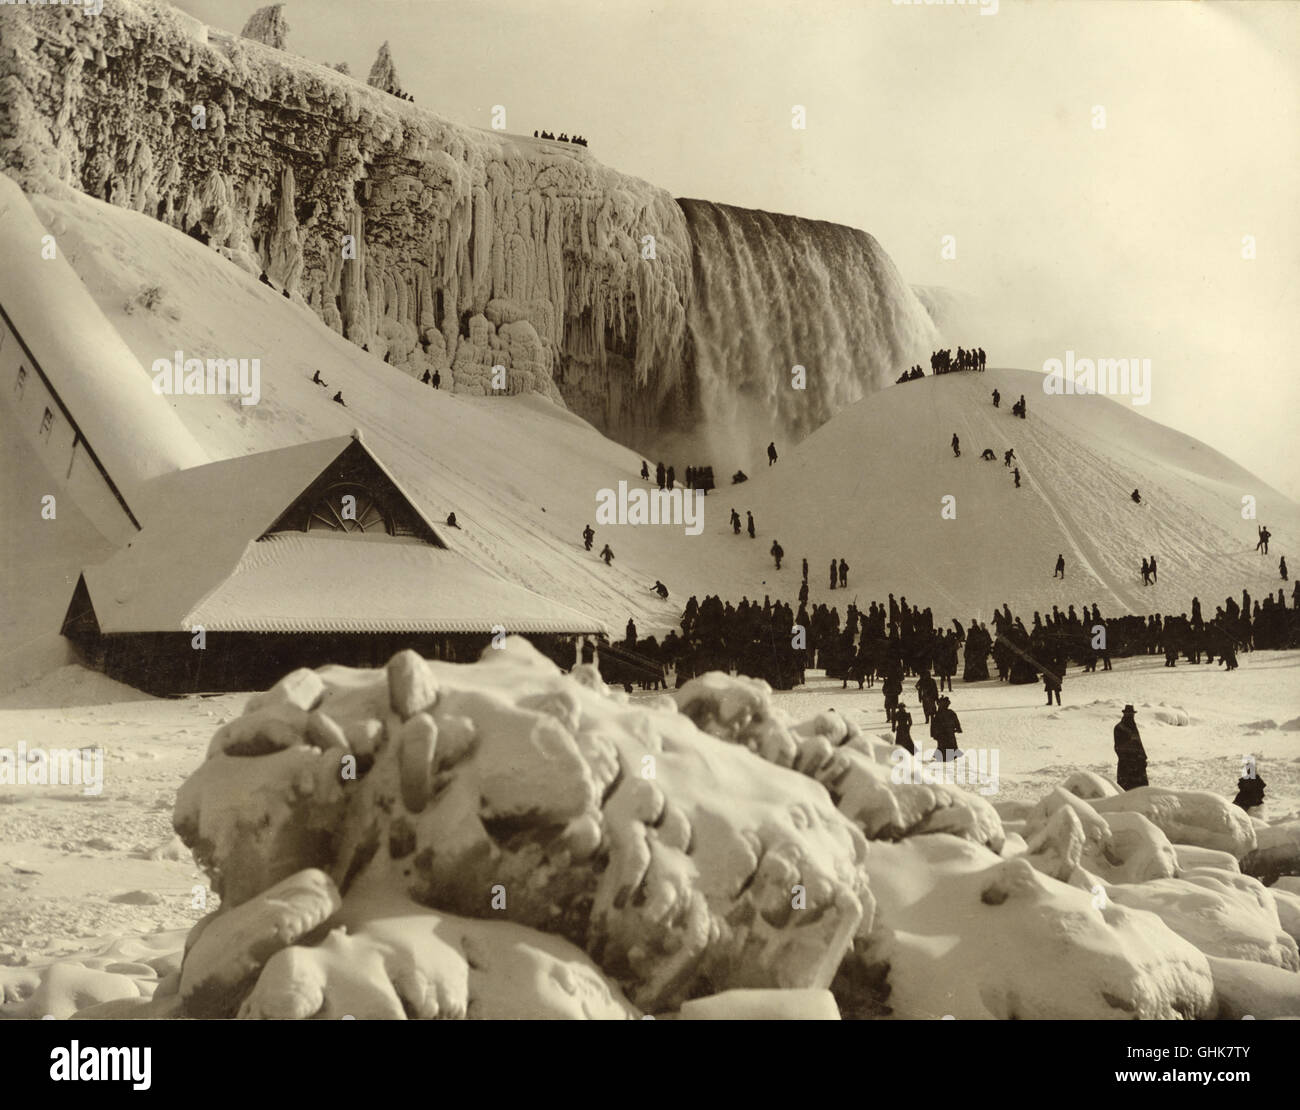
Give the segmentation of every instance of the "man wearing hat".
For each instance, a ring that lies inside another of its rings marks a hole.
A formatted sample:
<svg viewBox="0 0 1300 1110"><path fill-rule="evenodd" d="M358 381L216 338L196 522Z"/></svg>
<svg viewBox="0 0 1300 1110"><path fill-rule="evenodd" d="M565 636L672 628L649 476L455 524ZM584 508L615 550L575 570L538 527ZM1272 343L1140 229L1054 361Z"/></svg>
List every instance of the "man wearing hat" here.
<svg viewBox="0 0 1300 1110"><path fill-rule="evenodd" d="M958 717L950 707L950 699L945 696L938 699L938 707L931 721L930 730L931 737L936 741L939 759L949 761L956 758L959 750L954 736L962 731Z"/></svg>
<svg viewBox="0 0 1300 1110"><path fill-rule="evenodd" d="M1123 708L1121 720L1114 728L1114 749L1118 759L1117 782L1121 789L1125 791L1148 785L1146 770L1147 758L1135 720L1135 707L1129 703Z"/></svg>

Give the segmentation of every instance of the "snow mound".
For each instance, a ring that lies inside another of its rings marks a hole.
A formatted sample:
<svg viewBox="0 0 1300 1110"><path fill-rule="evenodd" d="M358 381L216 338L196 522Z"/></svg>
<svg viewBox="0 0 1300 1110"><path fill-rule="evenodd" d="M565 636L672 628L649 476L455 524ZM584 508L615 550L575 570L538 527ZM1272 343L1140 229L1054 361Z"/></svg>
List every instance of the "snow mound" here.
<svg viewBox="0 0 1300 1110"><path fill-rule="evenodd" d="M315 684L298 673L250 703L248 716L263 720L261 743L214 751L180 790L174 815L177 831L212 875L226 914L288 877L313 866L331 876L348 906L358 888L392 891L430 908L559 934L586 951L644 1010L672 1010L694 993L744 987L827 987L851 942L869 931L873 910L865 872L866 840L816 782L707 735L666 704L646 711L568 678L523 640L513 639L472 667L428 662L400 652L383 671L322 667ZM298 721L298 743L288 746L285 730ZM284 957L276 966L298 966L304 957ZM260 998L269 963L250 996ZM329 966L302 974L334 976ZM277 998L298 989L279 984Z"/></svg>
<svg viewBox="0 0 1300 1110"><path fill-rule="evenodd" d="M1114 797L1094 800L1091 804L1101 814L1125 811L1140 813L1163 831L1170 841L1228 852L1240 860L1256 847L1256 831L1248 816L1222 796L1200 791L1180 791L1148 786L1127 791Z"/></svg>
<svg viewBox="0 0 1300 1110"><path fill-rule="evenodd" d="M154 699L149 695L78 664L67 664L0 697L0 708L13 709L92 706Z"/></svg>

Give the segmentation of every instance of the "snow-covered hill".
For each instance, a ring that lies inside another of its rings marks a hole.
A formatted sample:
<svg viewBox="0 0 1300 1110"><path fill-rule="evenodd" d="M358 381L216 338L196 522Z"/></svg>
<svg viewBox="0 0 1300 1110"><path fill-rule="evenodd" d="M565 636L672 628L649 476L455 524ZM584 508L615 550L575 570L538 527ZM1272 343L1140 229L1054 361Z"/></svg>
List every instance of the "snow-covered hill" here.
<svg viewBox="0 0 1300 1110"><path fill-rule="evenodd" d="M254 406L201 395L165 399L210 457L222 458L364 429L368 443L437 520L454 510L464 527L451 541L492 572L601 617L617 630L633 615L643 634L672 626L691 592L793 598L799 586L799 559L809 558L812 599L838 604L896 595L933 608L939 619L988 613L1004 601L1021 610L1096 601L1105 612L1183 610L1197 592L1208 609L1246 586L1256 598L1277 586L1277 558L1300 538L1298 507L1205 445L1145 419L1130 404L1094 396L1044 396L1041 375L1013 370L948 375L888 388L845 410L800 445L777 444L781 457L775 468L755 459L749 482L708 495L701 536L670 526L601 526L593 553L583 551L580 530L595 519L597 492L625 480L638 485L639 458L540 397L469 398L431 389L343 340L304 306L287 300L200 244L152 219L81 196L59 201L37 196L32 202L93 296L145 368L181 348L189 357L260 357L262 400ZM49 549L55 534L26 529L14 557L67 572L67 552ZM1270 557L1255 554L1255 522L1242 518L1242 497L1250 495L1274 536ZM851 565L849 593L827 590L826 567L831 557L844 557ZM732 506L755 514L758 540L732 535L727 519ZM1159 585L1143 589L1136 567L1151 552L1160 560ZM1018 491L1000 456L1014 446L1023 476ZM75 580L50 584L59 616ZM1008 406L1024 391L1030 419L1013 418ZM768 551L777 538L787 553L777 574ZM1051 577L1057 553L1067 557L1065 583ZM594 554L607 541L617 556L608 568ZM656 577L672 591L667 602L649 592ZM679 472L710 459L669 458ZM941 516L945 495L955 497L956 519ZM948 441L957 432L963 455L954 459ZM1005 399L998 410L988 400L995 386ZM986 445L999 455L993 463L978 458ZM318 368L329 390L308 381ZM137 295L156 287L150 308ZM1142 490L1141 506L1128 499L1134 486ZM347 408L329 401L341 388Z"/></svg>

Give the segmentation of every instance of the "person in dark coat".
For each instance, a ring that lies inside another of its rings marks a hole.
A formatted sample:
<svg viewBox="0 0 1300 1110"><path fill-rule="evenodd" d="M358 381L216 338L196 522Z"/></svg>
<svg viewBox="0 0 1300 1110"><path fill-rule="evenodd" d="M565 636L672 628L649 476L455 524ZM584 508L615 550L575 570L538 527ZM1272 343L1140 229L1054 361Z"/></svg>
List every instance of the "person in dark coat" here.
<svg viewBox="0 0 1300 1110"><path fill-rule="evenodd" d="M591 551L595 533L589 523L584 529L582 533L586 550Z"/></svg>
<svg viewBox="0 0 1300 1110"><path fill-rule="evenodd" d="M993 407L999 407L1000 401L1000 393L996 388L992 393Z"/></svg>
<svg viewBox="0 0 1300 1110"><path fill-rule="evenodd" d="M333 402L337 403L346 407L346 404L342 397L341 390L336 393L332 399Z"/></svg>
<svg viewBox="0 0 1300 1110"><path fill-rule="evenodd" d="M1279 565L1279 571L1281 579L1284 581L1288 581L1288 570L1285 557L1281 557Z"/></svg>
<svg viewBox="0 0 1300 1110"><path fill-rule="evenodd" d="M950 698L940 697L938 701L938 707L930 724L930 737L936 741L940 760L949 761L956 758L959 752L954 736L963 731L956 713L950 708Z"/></svg>
<svg viewBox="0 0 1300 1110"><path fill-rule="evenodd" d="M1234 805L1246 810L1262 805L1264 801L1264 795L1266 784L1262 778L1257 775L1239 777L1238 784L1238 792L1233 801Z"/></svg>
<svg viewBox="0 0 1300 1110"><path fill-rule="evenodd" d="M1152 584L1158 584L1157 562L1155 556L1151 555L1149 561Z"/></svg>
<svg viewBox="0 0 1300 1110"><path fill-rule="evenodd" d="M903 684L897 674L891 672L884 680L882 687L887 718L892 726L899 703Z"/></svg>
<svg viewBox="0 0 1300 1110"><path fill-rule="evenodd" d="M1020 488L1021 482L1020 480L1021 476L1018 467L1013 469L1013 473L1015 488Z"/></svg>
<svg viewBox="0 0 1300 1110"><path fill-rule="evenodd" d="M770 442L767 449L767 454L769 462L769 466L773 465L777 460L777 452L775 448L774 442Z"/></svg>
<svg viewBox="0 0 1300 1110"><path fill-rule="evenodd" d="M960 456L959 439L955 432L952 437L951 444L955 458Z"/></svg>
<svg viewBox="0 0 1300 1110"><path fill-rule="evenodd" d="M1048 706L1053 705L1053 695L1057 706L1061 704L1060 697L1062 686L1062 677L1049 670L1044 670L1043 674Z"/></svg>
<svg viewBox="0 0 1300 1110"><path fill-rule="evenodd" d="M657 486L661 490L665 488L665 469L662 462L658 462L655 470Z"/></svg>
<svg viewBox="0 0 1300 1110"><path fill-rule="evenodd" d="M454 512L450 512L446 520L447 526L459 529L459 525L457 521L456 515Z"/></svg>
<svg viewBox="0 0 1300 1110"><path fill-rule="evenodd" d="M784 552L778 541L774 540L770 552L774 558L776 569L780 570L781 566L781 562Z"/></svg>
<svg viewBox="0 0 1300 1110"><path fill-rule="evenodd" d="M605 544L599 557L603 558L607 566L610 565L614 555L608 544Z"/></svg>
<svg viewBox="0 0 1300 1110"><path fill-rule="evenodd" d="M1060 576L1063 580L1065 576L1065 563L1063 554L1058 554L1053 577Z"/></svg>
<svg viewBox="0 0 1300 1110"><path fill-rule="evenodd" d="M432 388L436 390L440 389L441 378L439 371L435 370L432 376L431 381Z"/></svg>
<svg viewBox="0 0 1300 1110"><path fill-rule="evenodd" d="M648 480L650 476L647 461L642 460L640 475L643 480Z"/></svg>
<svg viewBox="0 0 1300 1110"><path fill-rule="evenodd" d="M675 482L675 469L670 465L666 471L666 487L669 491L673 490Z"/></svg>
<svg viewBox="0 0 1300 1110"><path fill-rule="evenodd" d="M750 538L756 538L756 531L754 521L752 516L752 512L747 510L747 531Z"/></svg>
<svg viewBox="0 0 1300 1110"><path fill-rule="evenodd" d="M730 521L733 528L733 533L739 536L741 528L741 521L739 515L736 510L732 507Z"/></svg>
<svg viewBox="0 0 1300 1110"><path fill-rule="evenodd" d="M1123 708L1121 720L1114 728L1114 748L1117 758L1117 784L1125 791L1148 785L1147 772L1147 757L1135 719L1135 708L1130 704Z"/></svg>
<svg viewBox="0 0 1300 1110"><path fill-rule="evenodd" d="M1137 504L1141 504L1141 498L1139 490L1135 488L1132 492L1131 497L1133 501Z"/></svg>
<svg viewBox="0 0 1300 1110"><path fill-rule="evenodd" d="M312 383L327 387L327 383L324 383L320 376L319 369L315 369L314 374L312 379Z"/></svg>
<svg viewBox="0 0 1300 1110"><path fill-rule="evenodd" d="M937 709L939 693L937 685L932 675L927 671L922 674L916 683L916 687L923 711L926 725L930 723Z"/></svg>
<svg viewBox="0 0 1300 1110"><path fill-rule="evenodd" d="M655 584L652 588L658 595L662 599L667 599L669 595L667 588L661 581L657 580Z"/></svg>
<svg viewBox="0 0 1300 1110"><path fill-rule="evenodd" d="M832 558L830 562L829 580L829 585L832 590L836 588L838 575L837 570L837 565L836 560Z"/></svg>
<svg viewBox="0 0 1300 1110"><path fill-rule="evenodd" d="M915 745L911 738L910 733L912 718L905 705L900 701L896 709L891 727L895 733L895 744L907 750L910 754L915 755Z"/></svg>
<svg viewBox="0 0 1300 1110"><path fill-rule="evenodd" d="M838 573L839 571L839 583L841 588L847 588L847 578L849 567L845 560L842 557L839 561Z"/></svg>

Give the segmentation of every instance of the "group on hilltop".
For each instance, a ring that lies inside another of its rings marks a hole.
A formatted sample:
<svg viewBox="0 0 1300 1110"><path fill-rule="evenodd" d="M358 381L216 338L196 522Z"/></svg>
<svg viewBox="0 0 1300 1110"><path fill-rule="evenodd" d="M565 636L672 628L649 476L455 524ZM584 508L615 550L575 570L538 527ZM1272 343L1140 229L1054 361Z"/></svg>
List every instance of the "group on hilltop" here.
<svg viewBox="0 0 1300 1110"><path fill-rule="evenodd" d="M585 137L579 136L570 137L562 132L558 137L554 134L546 131L541 131L535 130L532 137L536 138L564 142L568 142L585 147L589 144Z"/></svg>
<svg viewBox="0 0 1300 1110"><path fill-rule="evenodd" d="M982 347L969 350L958 347L955 357L950 348L932 352L930 357L931 373L937 375L961 371L984 371L986 363L986 355ZM919 363L910 367L896 379L896 385L925 377L925 373Z"/></svg>

